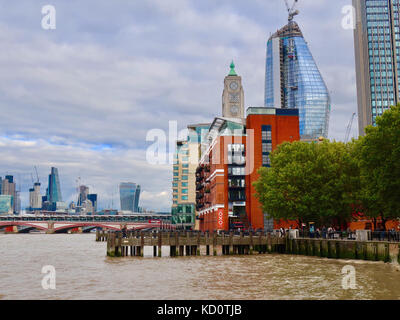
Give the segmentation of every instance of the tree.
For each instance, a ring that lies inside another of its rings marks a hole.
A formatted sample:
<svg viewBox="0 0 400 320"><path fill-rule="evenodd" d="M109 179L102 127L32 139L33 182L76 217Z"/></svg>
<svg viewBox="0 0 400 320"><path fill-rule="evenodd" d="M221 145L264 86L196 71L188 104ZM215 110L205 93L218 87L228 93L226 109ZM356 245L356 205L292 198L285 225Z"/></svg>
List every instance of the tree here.
<svg viewBox="0 0 400 320"><path fill-rule="evenodd" d="M366 135L360 138L357 144L356 152L359 163L362 188L359 197L366 215L374 219L381 219L383 227L386 230L386 222L390 219L395 219L400 217L400 104L391 108L376 119L376 126L368 126L366 129Z"/></svg>
<svg viewBox="0 0 400 320"><path fill-rule="evenodd" d="M354 156L354 142L347 144L325 140L321 143L294 142L281 144L271 155L271 168L259 168L260 177L254 184L256 191L256 196L259 200L265 212L274 219L296 220L300 223L316 222L321 225L336 223L341 224L351 219L353 201L360 188L359 172L357 160Z"/></svg>

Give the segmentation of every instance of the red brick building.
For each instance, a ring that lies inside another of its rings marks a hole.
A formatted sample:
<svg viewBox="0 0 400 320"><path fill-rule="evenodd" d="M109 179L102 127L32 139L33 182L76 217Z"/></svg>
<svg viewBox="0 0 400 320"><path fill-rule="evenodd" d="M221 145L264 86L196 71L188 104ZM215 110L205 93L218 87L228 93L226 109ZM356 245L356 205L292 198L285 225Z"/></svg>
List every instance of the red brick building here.
<svg viewBox="0 0 400 320"><path fill-rule="evenodd" d="M255 190L252 185L259 177L257 171L261 166L270 167L270 153L280 144L286 141L293 141L300 140L298 109L248 108L246 120L234 118L216 118L210 128L206 143L202 145L201 159L196 172L196 207L197 217L200 221L200 230L205 231L228 230L238 225L244 228L265 229L266 218L259 203L255 197Z"/></svg>

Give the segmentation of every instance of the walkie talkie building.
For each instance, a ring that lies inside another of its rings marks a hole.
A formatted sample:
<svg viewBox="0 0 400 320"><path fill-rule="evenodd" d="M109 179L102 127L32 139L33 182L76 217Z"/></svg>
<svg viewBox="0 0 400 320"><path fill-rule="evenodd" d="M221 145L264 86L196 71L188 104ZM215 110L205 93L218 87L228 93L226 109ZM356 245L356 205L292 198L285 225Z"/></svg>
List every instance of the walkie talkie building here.
<svg viewBox="0 0 400 320"><path fill-rule="evenodd" d="M289 23L270 37L267 44L266 72L265 91L265 106L269 107L293 109L299 109L300 135L302 140L316 140L320 137L327 137L328 133L329 117L331 107L330 102L330 98L327 87L322 77L299 27L296 22L290 21Z"/></svg>

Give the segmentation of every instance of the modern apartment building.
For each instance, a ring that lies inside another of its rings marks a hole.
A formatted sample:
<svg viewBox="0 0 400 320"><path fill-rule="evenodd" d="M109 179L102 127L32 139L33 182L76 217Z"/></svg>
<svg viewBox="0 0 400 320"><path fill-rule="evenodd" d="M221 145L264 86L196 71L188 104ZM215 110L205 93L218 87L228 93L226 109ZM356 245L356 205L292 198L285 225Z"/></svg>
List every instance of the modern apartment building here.
<svg viewBox="0 0 400 320"><path fill-rule="evenodd" d="M364 135L366 126L376 124L376 117L379 116L393 105L399 103L400 35L400 0L353 0L353 4L356 12L356 23L354 32L355 54L358 108L359 130L360 135Z"/></svg>
<svg viewBox="0 0 400 320"><path fill-rule="evenodd" d="M252 184L259 178L257 171L261 166L270 167L270 153L280 144L286 141L293 141L300 140L299 129L299 117L297 109L253 108L248 108L246 120L238 119L216 118L210 128L207 145L203 153L196 172L197 206L198 215L200 220L200 230L204 231L227 230L232 229L236 223L240 223L244 228L261 229L273 229L273 223L263 211L255 195L255 190Z"/></svg>
<svg viewBox="0 0 400 320"><path fill-rule="evenodd" d="M196 188L195 175L200 153L200 147L205 135L208 131L210 124L204 123L200 123L187 126L188 131L187 138L184 140L177 141L176 146L174 159L173 172L172 192L173 196L172 215L172 223L185 228L198 228L198 220L195 219Z"/></svg>
<svg viewBox="0 0 400 320"><path fill-rule="evenodd" d="M329 117L331 106L331 101L327 87L316 64L302 33L297 23L293 21L289 21L289 23L270 37L267 43L265 87L265 99L264 103L266 107L270 107L286 109L299 109L300 135L302 140L310 141L317 141L319 137L327 137L328 133Z"/></svg>

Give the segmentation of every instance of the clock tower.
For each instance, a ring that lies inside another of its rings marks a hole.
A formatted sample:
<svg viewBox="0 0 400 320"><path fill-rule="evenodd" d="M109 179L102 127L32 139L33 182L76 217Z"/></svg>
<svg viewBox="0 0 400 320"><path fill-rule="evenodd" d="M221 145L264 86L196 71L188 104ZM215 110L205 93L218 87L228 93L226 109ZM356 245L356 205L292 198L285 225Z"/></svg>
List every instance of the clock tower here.
<svg viewBox="0 0 400 320"><path fill-rule="evenodd" d="M230 67L230 73L225 77L224 82L224 88L222 96L222 116L228 118L239 118L244 119L244 91L242 85L241 77L236 74L235 69L235 65L232 60Z"/></svg>

